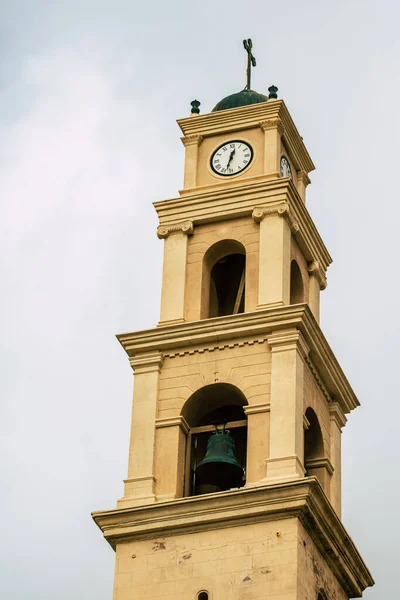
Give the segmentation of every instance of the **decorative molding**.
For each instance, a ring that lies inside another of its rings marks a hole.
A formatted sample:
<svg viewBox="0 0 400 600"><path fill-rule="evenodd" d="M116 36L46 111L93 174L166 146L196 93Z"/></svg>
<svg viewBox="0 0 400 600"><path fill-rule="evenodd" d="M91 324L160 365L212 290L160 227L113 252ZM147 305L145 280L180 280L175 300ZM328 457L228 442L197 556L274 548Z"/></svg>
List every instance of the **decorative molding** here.
<svg viewBox="0 0 400 600"><path fill-rule="evenodd" d="M247 416L266 412L270 412L270 402L264 402L266 403L261 403L257 404L244 406L243 409L246 415Z"/></svg>
<svg viewBox="0 0 400 600"><path fill-rule="evenodd" d="M136 355L136 356L129 357L129 361L132 368L136 374L139 373L160 371L163 363L164 358L161 352L152 352L152 353Z"/></svg>
<svg viewBox="0 0 400 600"><path fill-rule="evenodd" d="M152 475L148 476L144 476L131 478L125 479L122 481L126 484L129 483L133 483L145 481L149 481L153 483L157 482L156 481L156 478Z"/></svg>
<svg viewBox="0 0 400 600"><path fill-rule="evenodd" d="M198 134L191 134L193 135L188 135L180 138L182 142L185 147L192 145L196 145L198 146L202 143L203 139L204 139L202 135Z"/></svg>
<svg viewBox="0 0 400 600"><path fill-rule="evenodd" d="M327 285L327 280L324 272L320 265L320 263L316 260L313 261L308 264L308 273L312 276L316 277L317 280L319 284L321 290L322 290L326 289Z"/></svg>
<svg viewBox="0 0 400 600"><path fill-rule="evenodd" d="M314 378L314 379L318 386L321 390L325 397L328 403L331 404L332 400L331 396L325 386L318 372L318 371L309 356L306 357L306 362Z"/></svg>
<svg viewBox="0 0 400 600"><path fill-rule="evenodd" d="M310 351L309 347L305 341L303 336L299 330L291 332L274 333L266 339L273 353L280 352L285 352L289 350L295 349L299 350L300 353L303 358L307 357Z"/></svg>
<svg viewBox="0 0 400 600"><path fill-rule="evenodd" d="M339 403L335 401L331 404L330 409L330 420L335 422L340 429L341 429L346 425L347 421L347 419Z"/></svg>
<svg viewBox="0 0 400 600"><path fill-rule="evenodd" d="M157 235L159 239L166 239L171 233L180 231L188 236L193 235L194 229L193 222L189 220L183 222L169 225L167 226L162 225L158 227L157 231Z"/></svg>
<svg viewBox="0 0 400 600"><path fill-rule="evenodd" d="M295 234L299 232L300 228L298 221L292 217L290 209L289 203L285 201L278 204L273 205L270 207L258 207L252 210L252 217L255 222L259 223L265 218L276 214L284 218L287 222L289 226L292 233Z"/></svg>
<svg viewBox="0 0 400 600"><path fill-rule="evenodd" d="M329 474L329 475L333 475L334 471L334 468L329 458L328 457L325 457L321 458L311 458L306 461L305 465L307 470L310 469L326 468Z"/></svg>
<svg viewBox="0 0 400 600"><path fill-rule="evenodd" d="M259 127L264 131L265 131L273 129L277 129L278 133L281 135L283 135L285 131L285 128L282 122L282 120L278 117L273 117L275 118L268 119L264 121L260 121L259 123Z"/></svg>
<svg viewBox="0 0 400 600"><path fill-rule="evenodd" d="M279 332L300 331L310 349L310 358L331 398L339 403L344 413L348 413L360 405L353 390L312 313L308 305L300 304L263 309L251 312L212 318L162 327L158 327L142 331L119 334L117 338L128 355L133 358L155 352L161 352L165 355L194 352L196 348L210 347L214 349L241 341L246 342L251 338L259 341L270 338Z"/></svg>
<svg viewBox="0 0 400 600"><path fill-rule="evenodd" d="M215 345L207 347L189 348L184 350L163 354L167 358L174 358L178 356L182 357L183 356L188 355L201 354L205 352L222 351L225 349L231 349L235 347L242 347L247 345L250 346L256 344L262 344L266 342L268 338L259 338L261 339L247 340L237 341L230 343Z"/></svg>
<svg viewBox="0 0 400 600"><path fill-rule="evenodd" d="M297 177L298 181L303 183L306 188L311 182L311 181L306 171L302 170L298 170L297 173Z"/></svg>
<svg viewBox="0 0 400 600"><path fill-rule="evenodd" d="M324 557L329 567L348 597L361 597L363 590L374 583L371 575L350 537L325 494L317 478L311 476L293 481L272 483L268 485L243 488L239 490L208 494L186 498L181 498L139 506L95 512L92 516L105 538L114 549L121 542L131 541L196 532L214 531L246 524L256 524L290 518L298 518Z"/></svg>
<svg viewBox="0 0 400 600"><path fill-rule="evenodd" d="M160 418L156 419L156 428L162 428L166 427L179 426L186 435L190 432L190 428L186 420L183 416L178 416L176 417L172 417Z"/></svg>

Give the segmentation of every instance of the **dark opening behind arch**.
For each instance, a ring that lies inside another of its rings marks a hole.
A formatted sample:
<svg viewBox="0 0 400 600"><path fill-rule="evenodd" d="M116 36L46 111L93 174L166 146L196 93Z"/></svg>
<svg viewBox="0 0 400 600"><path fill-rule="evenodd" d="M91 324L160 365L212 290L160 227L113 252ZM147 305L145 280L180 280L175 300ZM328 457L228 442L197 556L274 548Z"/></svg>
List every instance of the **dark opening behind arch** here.
<svg viewBox="0 0 400 600"><path fill-rule="evenodd" d="M290 304L298 304L304 302L304 288L303 281L300 269L296 260L292 260L291 264L290 279Z"/></svg>

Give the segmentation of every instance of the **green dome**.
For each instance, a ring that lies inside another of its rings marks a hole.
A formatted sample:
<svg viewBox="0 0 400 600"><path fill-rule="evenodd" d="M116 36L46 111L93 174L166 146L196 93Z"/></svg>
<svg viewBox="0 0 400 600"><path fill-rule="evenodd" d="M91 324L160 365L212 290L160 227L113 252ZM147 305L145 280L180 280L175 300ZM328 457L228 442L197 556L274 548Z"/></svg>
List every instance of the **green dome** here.
<svg viewBox="0 0 400 600"><path fill-rule="evenodd" d="M219 102L215 106L212 111L213 112L235 108L264 102L268 101L268 97L264 95L252 90L245 89L238 92L230 95L224 98Z"/></svg>

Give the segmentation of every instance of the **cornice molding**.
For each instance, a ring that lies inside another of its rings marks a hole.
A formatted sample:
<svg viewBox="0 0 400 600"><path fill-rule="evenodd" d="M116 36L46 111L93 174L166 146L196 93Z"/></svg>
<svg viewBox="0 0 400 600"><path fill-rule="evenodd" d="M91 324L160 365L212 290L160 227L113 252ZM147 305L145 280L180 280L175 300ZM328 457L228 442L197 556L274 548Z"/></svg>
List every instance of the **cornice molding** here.
<svg viewBox="0 0 400 600"><path fill-rule="evenodd" d="M323 381L320 376L318 370L313 363L309 356L306 357L306 362L313 376L316 383L322 392L326 399L329 404L331 404L332 400L332 398L330 394L324 384Z"/></svg>
<svg viewBox="0 0 400 600"><path fill-rule="evenodd" d="M300 180L304 185L306 188L311 182L311 181L306 171L302 170L298 170L297 173L297 177L299 182Z"/></svg>
<svg viewBox="0 0 400 600"><path fill-rule="evenodd" d="M154 352L162 352L166 355L177 355L203 348L224 346L250 339L259 340L266 338L270 339L276 332L295 333L300 331L309 349L308 357L331 400L339 403L344 413L348 413L360 404L312 313L307 304L299 304L265 309L252 312L213 318L197 321L159 327L149 330L117 335L118 339L130 358Z"/></svg>
<svg viewBox="0 0 400 600"><path fill-rule="evenodd" d="M289 226L292 233L295 234L299 232L300 228L299 223L295 220L291 214L290 207L288 202L281 202L281 203L267 207L259 207L254 209L252 213L252 217L255 222L260 223L264 218L276 215L283 217L287 222Z"/></svg>
<svg viewBox="0 0 400 600"><path fill-rule="evenodd" d="M319 284L321 290L322 290L326 289L327 285L327 280L324 271L321 267L320 263L316 260L311 262L308 266L308 272L311 276L315 276Z"/></svg>
<svg viewBox="0 0 400 600"><path fill-rule="evenodd" d="M254 211L259 209L265 212L265 216L272 214L280 209L283 217L287 219L292 230L296 237L296 241L308 262L317 261L325 271L332 261L331 257L320 236L303 201L298 192L291 178L265 179L253 181L249 180L238 182L233 186L226 187L208 188L173 199L155 202L154 205L159 217L160 225L159 229L172 227L176 228L179 223L190 222L195 226L207 223L219 222L223 220L252 216ZM254 218L258 219L256 211ZM260 218L265 218L260 213Z"/></svg>
<svg viewBox="0 0 400 600"><path fill-rule="evenodd" d="M91 513L93 518L107 540L114 549L118 543L164 536L215 530L238 525L253 524L290 518L298 518L314 542L347 595L351 597L360 597L364 589L374 583L371 575L351 539L323 491L316 477L305 477L295 481L244 488L238 490L158 502L144 506Z"/></svg>
<svg viewBox="0 0 400 600"><path fill-rule="evenodd" d="M198 134L194 134L192 135L188 135L180 138L182 142L185 147L192 145L200 146L200 145L204 139L202 135Z"/></svg>
<svg viewBox="0 0 400 600"><path fill-rule="evenodd" d="M195 119L187 117L177 121L185 138L191 135L200 135L204 137L260 127L262 123L267 123L267 127L280 127L283 141L290 152L296 170L303 170L308 173L315 169L313 162L283 100L275 100L262 103L199 115Z"/></svg>
<svg viewBox="0 0 400 600"><path fill-rule="evenodd" d="M238 347L250 346L256 344L262 344L267 342L267 337L262 337L264 338L245 340L239 340L232 343L221 344L208 346L204 346L196 348L190 347L182 350L178 352L166 352L164 355L165 358L174 358L179 356L181 357L187 355L201 354L206 352L221 351Z"/></svg>
<svg viewBox="0 0 400 600"><path fill-rule="evenodd" d="M157 235L159 239L166 239L171 233L176 232L181 232L189 236L194 234L194 227L192 221L188 220L180 223L171 224L167 226L160 225L157 230Z"/></svg>

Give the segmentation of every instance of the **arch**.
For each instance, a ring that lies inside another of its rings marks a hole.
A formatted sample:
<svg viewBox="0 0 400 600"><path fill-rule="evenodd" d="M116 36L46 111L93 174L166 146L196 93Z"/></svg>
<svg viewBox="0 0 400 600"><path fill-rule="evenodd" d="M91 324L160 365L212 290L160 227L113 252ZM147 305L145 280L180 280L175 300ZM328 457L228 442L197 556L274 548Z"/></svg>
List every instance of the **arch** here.
<svg viewBox="0 0 400 600"><path fill-rule="evenodd" d="M323 589L320 589L318 593L317 600L328 600L328 598L326 594Z"/></svg>
<svg viewBox="0 0 400 600"><path fill-rule="evenodd" d="M307 468L307 463L314 459L323 458L324 456L324 449L322 433L318 418L314 410L310 407L308 407L305 414L307 420L309 425L305 432L304 439L304 459L306 470Z"/></svg>
<svg viewBox="0 0 400 600"><path fill-rule="evenodd" d="M290 304L298 304L304 302L304 285L302 275L297 261L293 259L291 262L290 277Z"/></svg>
<svg viewBox="0 0 400 600"><path fill-rule="evenodd" d="M202 590L196 595L197 600L209 600L209 593L207 591L203 590Z"/></svg>
<svg viewBox="0 0 400 600"><path fill-rule="evenodd" d="M208 385L201 388L192 394L184 404L181 413L190 427L186 443L185 476L184 495L188 496L227 490L238 485L237 476L233 484L230 475L228 481L224 481L224 471L221 471L221 478L218 482L204 479L203 475L198 477L201 471L196 471L197 467L203 460L206 454L210 438L215 434L215 424L225 424L230 437L233 441L233 456L245 473L247 449L247 419L244 408L248 403L243 393L234 385L222 382ZM245 483L239 470L235 467L237 473L240 477L239 487ZM214 477L219 474L215 472L214 464Z"/></svg>
<svg viewBox="0 0 400 600"><path fill-rule="evenodd" d="M218 241L208 249L204 256L203 263L202 286L201 318L206 318L239 313L245 311L245 284L246 262L246 252L242 243L232 239Z"/></svg>

